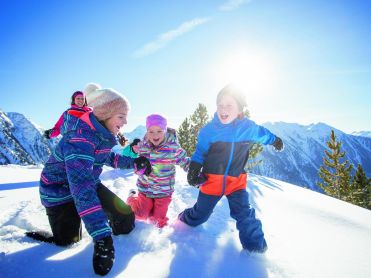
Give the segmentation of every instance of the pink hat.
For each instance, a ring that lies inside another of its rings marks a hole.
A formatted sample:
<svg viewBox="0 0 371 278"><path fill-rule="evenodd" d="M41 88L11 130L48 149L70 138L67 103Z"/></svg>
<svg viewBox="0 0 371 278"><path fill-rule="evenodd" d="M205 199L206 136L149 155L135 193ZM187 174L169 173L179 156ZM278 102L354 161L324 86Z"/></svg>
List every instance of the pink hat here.
<svg viewBox="0 0 371 278"><path fill-rule="evenodd" d="M152 114L152 115L147 116L146 121L146 128L148 129L152 126L157 126L161 128L162 130L166 130L167 126L167 120L163 117L160 115L156 114Z"/></svg>
<svg viewBox="0 0 371 278"><path fill-rule="evenodd" d="M83 95L84 97L84 93L81 91L75 91L72 96L73 101L77 95Z"/></svg>

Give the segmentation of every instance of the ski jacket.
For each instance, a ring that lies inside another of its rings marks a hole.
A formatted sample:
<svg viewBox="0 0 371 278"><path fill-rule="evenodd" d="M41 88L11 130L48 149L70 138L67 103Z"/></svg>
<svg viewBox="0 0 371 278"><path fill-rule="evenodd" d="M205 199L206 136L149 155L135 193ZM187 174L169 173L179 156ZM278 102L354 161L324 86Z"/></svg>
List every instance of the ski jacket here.
<svg viewBox="0 0 371 278"><path fill-rule="evenodd" d="M176 170L175 165L179 165L186 171L188 170L190 159L187 155L185 150L180 147L176 137L176 130L168 128L164 140L160 145L156 147L145 138L138 145L138 155L143 156L150 160L152 168L152 171L149 176L143 175L138 175L137 186L139 191L149 198L159 198L171 196L174 191L175 175Z"/></svg>
<svg viewBox="0 0 371 278"><path fill-rule="evenodd" d="M131 157L133 158L137 158L138 156L138 154L134 152L131 146L129 145L127 145L127 146L123 148L122 153L123 156Z"/></svg>
<svg viewBox="0 0 371 278"><path fill-rule="evenodd" d="M61 134L60 129L64 121L64 117L65 113L71 110L81 111L82 113L90 111L92 111L92 109L90 107L86 106L80 107L76 105L72 104L70 108L68 109L63 113L62 114L54 126L50 135L50 138L56 137Z"/></svg>
<svg viewBox="0 0 371 278"><path fill-rule="evenodd" d="M267 129L254 123L246 117L242 118L238 118L229 124L224 124L220 122L217 113L215 113L213 120L200 130L197 144L195 152L192 157L192 161L200 163L203 167L202 172L206 175L207 181L199 188L203 193L216 196L227 195L238 190L246 188L247 180L247 174L244 168L248 159L251 143L272 144L277 137Z"/></svg>
<svg viewBox="0 0 371 278"><path fill-rule="evenodd" d="M40 195L42 204L46 207L50 207L73 201L74 202L78 213L84 222L86 228L90 235L95 239L99 239L111 234L111 230L97 194L97 186L100 182L99 178L104 164L117 168L134 168L134 158L124 157L110 151L116 143L116 139L110 132L99 123L91 111L83 113L79 118L72 115L76 111L66 111L64 117L64 122L61 128L62 138L47 161L41 174L40 185Z"/></svg>

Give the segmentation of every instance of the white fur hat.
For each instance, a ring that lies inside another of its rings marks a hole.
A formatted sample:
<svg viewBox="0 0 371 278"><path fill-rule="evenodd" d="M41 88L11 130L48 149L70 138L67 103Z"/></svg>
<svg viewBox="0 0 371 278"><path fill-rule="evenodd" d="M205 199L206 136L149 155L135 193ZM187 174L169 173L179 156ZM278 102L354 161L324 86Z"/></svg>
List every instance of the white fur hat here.
<svg viewBox="0 0 371 278"><path fill-rule="evenodd" d="M113 89L102 89L100 85L93 83L89 83L86 87L84 91L86 95L86 98L88 106L92 107L94 115L101 121L104 121L110 118L114 115L120 113L126 113L130 110L130 105L127 99L122 95L118 92Z"/></svg>

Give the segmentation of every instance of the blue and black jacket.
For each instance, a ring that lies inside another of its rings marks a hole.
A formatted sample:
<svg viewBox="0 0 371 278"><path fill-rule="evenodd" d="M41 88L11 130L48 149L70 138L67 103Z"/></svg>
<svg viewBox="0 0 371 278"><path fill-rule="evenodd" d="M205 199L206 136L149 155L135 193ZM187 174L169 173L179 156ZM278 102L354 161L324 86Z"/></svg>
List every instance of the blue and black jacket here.
<svg viewBox="0 0 371 278"><path fill-rule="evenodd" d="M244 168L247 161L252 143L259 143L267 145L272 144L277 137L267 129L246 118L239 118L228 124L224 124L220 122L217 113L215 113L213 120L200 130L196 150L192 157L192 160L203 165L203 172L207 177L207 181L202 185L200 189L203 193L216 196L227 195L235 191L246 188L247 180L247 175Z"/></svg>

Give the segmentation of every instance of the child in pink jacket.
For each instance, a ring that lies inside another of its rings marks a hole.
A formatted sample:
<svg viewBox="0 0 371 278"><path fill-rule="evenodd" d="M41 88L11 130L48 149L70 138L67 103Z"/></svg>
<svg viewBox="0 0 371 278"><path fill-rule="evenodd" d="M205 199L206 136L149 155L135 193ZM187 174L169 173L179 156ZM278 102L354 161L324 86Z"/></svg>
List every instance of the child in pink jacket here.
<svg viewBox="0 0 371 278"><path fill-rule="evenodd" d="M143 140L138 144L137 151L138 155L145 157L151 161L152 172L148 175L142 172L136 171L138 175L137 186L139 191L138 196L134 196L136 192L132 192L126 202L132 207L137 220L148 220L160 228L166 225L168 220L166 216L171 199L172 193L174 192L175 176L175 165L180 165L184 170L188 170L190 159L187 155L185 150L180 147L176 137L176 131L167 127L167 122L165 118L160 115L154 114L147 117L146 122L147 132Z"/></svg>

